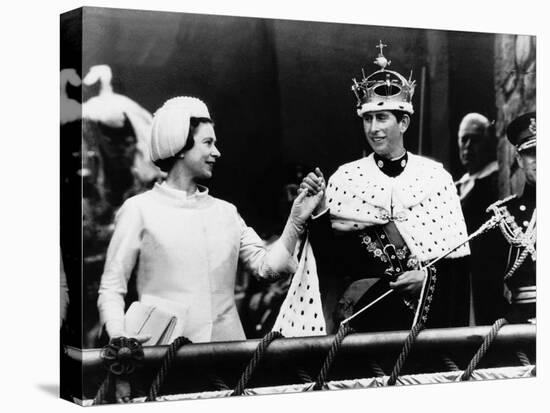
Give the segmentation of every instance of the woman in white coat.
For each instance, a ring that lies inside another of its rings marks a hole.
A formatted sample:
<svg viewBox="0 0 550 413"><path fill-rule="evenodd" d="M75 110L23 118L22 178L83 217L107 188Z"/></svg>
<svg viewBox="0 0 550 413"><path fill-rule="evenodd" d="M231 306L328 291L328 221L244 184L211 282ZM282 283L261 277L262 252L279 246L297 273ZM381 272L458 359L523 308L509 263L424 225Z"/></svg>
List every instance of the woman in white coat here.
<svg viewBox="0 0 550 413"><path fill-rule="evenodd" d="M156 307L176 317L177 321L168 343L182 334L194 342L241 340L245 337L235 304L234 289L238 262L240 261L257 276L266 279L275 279L295 272L297 264L292 254L307 219L321 198L323 193L312 196L301 193L295 201L281 237L268 251L263 247L263 242L253 229L247 226L232 204L209 195L208 188L198 184L197 180L211 178L216 160L221 156L216 146L216 136L207 106L198 99L190 97L176 97L167 101L154 115L150 151L152 159L167 175L166 180L148 191L128 199L117 213L114 233L108 249L105 267L99 291L98 306L101 319L110 338L121 336L133 336L145 343L149 337L132 335L125 329L124 316L125 298L129 278L135 270L138 300L145 305Z"/></svg>

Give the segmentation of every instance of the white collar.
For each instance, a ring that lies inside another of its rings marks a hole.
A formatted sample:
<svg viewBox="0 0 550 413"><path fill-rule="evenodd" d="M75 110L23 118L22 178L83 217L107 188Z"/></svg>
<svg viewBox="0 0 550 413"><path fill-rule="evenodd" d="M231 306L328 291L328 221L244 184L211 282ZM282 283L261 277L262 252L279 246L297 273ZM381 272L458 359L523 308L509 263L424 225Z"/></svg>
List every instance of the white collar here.
<svg viewBox="0 0 550 413"><path fill-rule="evenodd" d="M208 194L208 188L202 185L197 184L197 190L193 194L189 195L187 191L183 190L177 189L167 184L164 180L162 183L155 183L155 188L168 195L176 199L183 201L190 201L197 200L205 198Z"/></svg>
<svg viewBox="0 0 550 413"><path fill-rule="evenodd" d="M457 183L459 184L463 184L468 181L480 179L484 178L488 176L494 172L498 170L498 162L495 160L486 165L486 166L477 172L473 173L474 174L465 173L460 179Z"/></svg>

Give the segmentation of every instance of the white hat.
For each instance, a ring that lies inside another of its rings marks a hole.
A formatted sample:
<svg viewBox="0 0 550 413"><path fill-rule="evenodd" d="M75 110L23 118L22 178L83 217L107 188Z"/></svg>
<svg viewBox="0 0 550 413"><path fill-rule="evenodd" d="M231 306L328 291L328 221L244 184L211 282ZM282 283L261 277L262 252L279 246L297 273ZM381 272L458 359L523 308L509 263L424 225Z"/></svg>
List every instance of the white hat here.
<svg viewBox="0 0 550 413"><path fill-rule="evenodd" d="M206 103L197 98L185 96L170 98L156 111L153 118L151 139L150 144L150 152L152 161L169 158L176 155L185 146L188 136L190 124L190 118L194 117L211 118Z"/></svg>

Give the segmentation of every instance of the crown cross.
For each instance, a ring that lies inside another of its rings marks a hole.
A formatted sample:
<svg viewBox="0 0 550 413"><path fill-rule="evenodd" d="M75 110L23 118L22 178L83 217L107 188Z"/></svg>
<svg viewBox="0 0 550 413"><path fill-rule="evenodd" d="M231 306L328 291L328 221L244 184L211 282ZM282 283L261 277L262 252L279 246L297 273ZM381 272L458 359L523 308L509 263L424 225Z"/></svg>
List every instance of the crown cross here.
<svg viewBox="0 0 550 413"><path fill-rule="evenodd" d="M386 47L387 47L387 45L382 43L382 41L380 40L378 45L375 47L380 49L379 56L383 56L383 48Z"/></svg>
<svg viewBox="0 0 550 413"><path fill-rule="evenodd" d="M374 61L374 63L381 67L382 71L383 70L392 63L391 62L391 61L386 58L383 54L383 48L388 46L385 44L383 44L381 40L380 40L378 45L375 47L380 49L380 51L378 55ZM364 74L363 77L365 78Z"/></svg>

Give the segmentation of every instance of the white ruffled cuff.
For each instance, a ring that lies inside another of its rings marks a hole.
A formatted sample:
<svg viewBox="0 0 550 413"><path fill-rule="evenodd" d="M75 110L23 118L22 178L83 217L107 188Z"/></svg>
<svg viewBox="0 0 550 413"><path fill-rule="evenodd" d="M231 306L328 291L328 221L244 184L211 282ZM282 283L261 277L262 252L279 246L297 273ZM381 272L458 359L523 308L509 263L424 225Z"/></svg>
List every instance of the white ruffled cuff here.
<svg viewBox="0 0 550 413"><path fill-rule="evenodd" d="M266 253L266 256L259 275L262 278L271 280L275 280L289 274L293 274L296 272L298 265L297 259L287 250L281 237L280 239L276 241Z"/></svg>

